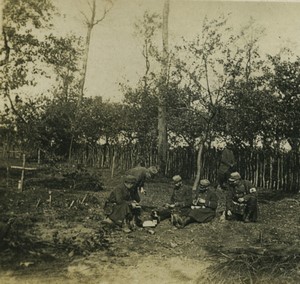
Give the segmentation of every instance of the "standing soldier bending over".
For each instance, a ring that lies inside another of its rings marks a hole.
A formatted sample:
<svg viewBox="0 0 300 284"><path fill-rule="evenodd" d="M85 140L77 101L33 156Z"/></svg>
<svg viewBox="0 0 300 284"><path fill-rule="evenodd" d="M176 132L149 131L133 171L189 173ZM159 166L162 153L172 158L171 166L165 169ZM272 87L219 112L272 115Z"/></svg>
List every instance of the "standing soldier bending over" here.
<svg viewBox="0 0 300 284"><path fill-rule="evenodd" d="M233 219L242 221L247 222L256 222L258 213L257 198L257 194L256 190L250 181L246 180L242 180L240 174L237 172L232 172L229 178L229 185L227 193L226 202L226 216L229 220Z"/></svg>
<svg viewBox="0 0 300 284"><path fill-rule="evenodd" d="M135 189L136 191L141 193L145 193L144 185L146 180L149 179L158 173L158 171L156 167L154 166L147 168L141 165L139 165L135 167L128 170L127 173L129 175L135 176L137 180L135 185Z"/></svg>

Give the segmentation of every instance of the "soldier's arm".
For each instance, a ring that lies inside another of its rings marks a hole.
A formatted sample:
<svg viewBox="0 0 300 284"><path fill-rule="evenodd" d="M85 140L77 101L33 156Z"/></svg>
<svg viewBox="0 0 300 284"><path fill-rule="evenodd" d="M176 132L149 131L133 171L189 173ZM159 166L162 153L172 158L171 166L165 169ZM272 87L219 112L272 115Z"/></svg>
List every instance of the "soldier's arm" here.
<svg viewBox="0 0 300 284"><path fill-rule="evenodd" d="M183 207L187 207L192 205L192 191L189 189L185 189L183 193L182 200L175 203L176 206Z"/></svg>
<svg viewBox="0 0 300 284"><path fill-rule="evenodd" d="M233 193L231 189L230 188L227 192L226 197L226 210L232 210L232 205Z"/></svg>
<svg viewBox="0 0 300 284"><path fill-rule="evenodd" d="M255 197L257 196L257 192L255 187L254 186L251 182L246 180L244 184L246 192L244 196L245 201L246 201L251 197Z"/></svg>
<svg viewBox="0 0 300 284"><path fill-rule="evenodd" d="M217 208L218 204L218 198L216 194L212 192L211 195L210 193L205 203L206 208L207 207L215 210Z"/></svg>

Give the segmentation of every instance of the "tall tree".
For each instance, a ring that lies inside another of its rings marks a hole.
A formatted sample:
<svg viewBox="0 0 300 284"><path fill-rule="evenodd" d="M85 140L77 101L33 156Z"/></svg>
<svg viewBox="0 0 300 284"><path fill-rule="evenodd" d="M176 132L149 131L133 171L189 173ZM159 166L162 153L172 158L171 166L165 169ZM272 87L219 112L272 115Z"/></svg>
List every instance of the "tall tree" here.
<svg viewBox="0 0 300 284"><path fill-rule="evenodd" d="M168 147L167 134L166 108L166 95L168 92L168 64L169 58L168 35L168 27L170 0L165 0L164 4L163 13L162 38L163 46L162 65L162 69L161 86L159 90L158 109L158 162L162 173L165 173L166 168L167 154Z"/></svg>
<svg viewBox="0 0 300 284"><path fill-rule="evenodd" d="M62 37L57 37L51 34L48 36L46 36L45 41L41 43L40 50L43 57L44 62L48 64L53 70L56 77L56 90L53 91L61 96L63 96L66 102L70 99L74 99L74 95L78 92L78 82L80 78L79 70L82 57L82 40L74 35L70 35Z"/></svg>
<svg viewBox="0 0 300 284"><path fill-rule="evenodd" d="M143 86L144 92L151 93L151 87L153 86L155 75L154 69L156 65L155 63L159 60L159 54L158 47L154 43L154 39L160 31L162 26L161 20L161 16L155 13L150 14L146 11L144 14L143 19L136 22L134 26L135 30L135 34L137 37L142 39L142 54L145 60L145 73L140 82Z"/></svg>
<svg viewBox="0 0 300 284"><path fill-rule="evenodd" d="M92 31L94 27L95 26L104 20L107 14L112 7L112 1L110 0L104 0L104 2L108 2L109 6L105 6L102 14L100 18L96 18L97 8L96 1L98 0L91 0L93 1L88 1L88 3L90 10L90 14L89 18L83 11L82 14L85 18L84 22L87 28L87 32L86 36L85 45L83 56L83 67L81 83L80 88L80 92L81 98L83 97L84 93L84 89L86 78L88 59L90 46Z"/></svg>
<svg viewBox="0 0 300 284"><path fill-rule="evenodd" d="M234 77L233 75L228 81L227 88L228 95L225 100L227 109L223 113L225 116L223 122L219 123L219 130L222 126L224 136L230 137L231 141L238 147L243 147L248 144L251 148L256 146L258 137L266 134L263 128L263 122L269 121L269 112L266 106L271 106L272 102L268 88L266 79L263 75L263 71L265 67L265 63L260 56L259 49L259 40L264 34L264 30L251 19L247 25L242 27L239 38L239 50L238 69L231 64Z"/></svg>
<svg viewBox="0 0 300 284"><path fill-rule="evenodd" d="M68 141L69 147L68 151L70 161L72 156L72 149L74 145L79 138L80 134L79 130L80 126L78 122L79 117L76 112L80 112L79 107L81 107L78 102L82 96L78 95L79 89L78 78L80 81L79 68L79 61L80 63L82 53L81 48L81 39L71 35L63 37L54 37L52 34L46 37L46 41L42 43L40 49L45 63L52 67L56 76L56 87L52 90L57 101L61 101L58 105L66 105L66 109L70 109L69 113L64 111L64 115L68 117L68 122L70 123L68 133L70 133L71 137ZM74 109L74 105L78 104L78 110Z"/></svg>
<svg viewBox="0 0 300 284"><path fill-rule="evenodd" d="M1 56L0 61L0 65L2 65L4 60L4 47L5 45L3 33L2 30L3 32L3 12L4 4L3 6L4 2L2 0L0 3L0 54Z"/></svg>
<svg viewBox="0 0 300 284"><path fill-rule="evenodd" d="M195 147L198 151L197 160L197 169L196 176L193 187L194 191L197 187L201 176L202 155L205 145L209 145L214 137L214 126L218 119L220 107L224 102L225 98L228 94L226 90L227 82L234 74L238 69L240 64L239 59L240 55L238 49L233 47L237 38L231 34L227 26L227 20L224 16L218 19L209 21L208 18L204 20L201 33L195 40L186 43L180 50L188 54L182 62L180 68L186 81L186 86L189 90L189 95L192 100L186 100L190 103L187 106L195 118L198 119L198 127L193 130L198 134Z"/></svg>
<svg viewBox="0 0 300 284"><path fill-rule="evenodd" d="M20 97L17 93L18 89L22 87L35 84L35 75L40 73L40 69L38 63L40 58L39 47L41 41L35 31L51 25L50 20L54 7L50 0L43 0L39 1L31 0L3 0L3 13L2 32L4 46L1 50L0 75L0 95L9 100L9 108L13 111L15 115L19 116L17 105L20 101Z"/></svg>
<svg viewBox="0 0 300 284"><path fill-rule="evenodd" d="M150 148L157 148L157 141L158 97L159 93L158 91L161 81L161 76L160 72L161 64L161 53L157 45L155 44L161 35L161 29L162 25L161 16L155 13L150 13L146 11L143 16L143 18L137 21L134 26L137 39L141 40L142 54L145 60L145 72L138 82L137 86L133 87L123 84L121 86L125 97L124 101L127 110L126 114L128 131L132 134L132 138L139 142L140 148L139 156L140 156L147 160L148 156L146 154Z"/></svg>
<svg viewBox="0 0 300 284"><path fill-rule="evenodd" d="M276 143L274 138L277 137L280 143L284 138L288 141L293 151L298 153L300 150L300 95L299 97L300 89L300 57L293 58L293 54L290 54L289 58L285 59L283 55L269 56L272 66L268 72L269 82L269 86L272 91L273 97L277 104L272 109L274 118L271 129L276 133L276 137L274 134L273 142Z"/></svg>

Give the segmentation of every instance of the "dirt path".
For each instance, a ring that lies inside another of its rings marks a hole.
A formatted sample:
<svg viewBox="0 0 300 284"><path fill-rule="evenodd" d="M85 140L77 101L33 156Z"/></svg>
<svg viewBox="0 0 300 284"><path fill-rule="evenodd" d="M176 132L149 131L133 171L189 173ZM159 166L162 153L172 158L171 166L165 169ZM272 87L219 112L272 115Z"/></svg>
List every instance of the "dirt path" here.
<svg viewBox="0 0 300 284"><path fill-rule="evenodd" d="M11 284L21 283L26 284L34 284L47 283L51 284L58 283L70 284L77 283L87 283L91 284L96 283L106 284L133 283L142 283L146 284L161 283L170 283L174 284L185 283L207 283L206 274L205 270L211 263L204 258L200 260L191 260L181 256L172 257L168 257L161 255L154 255L144 256L133 253L128 256L120 258L110 258L101 253L95 253L84 259L79 259L72 262L68 267L64 274L57 277L49 276L12 276L13 272L7 272L4 274L0 275L0 283Z"/></svg>

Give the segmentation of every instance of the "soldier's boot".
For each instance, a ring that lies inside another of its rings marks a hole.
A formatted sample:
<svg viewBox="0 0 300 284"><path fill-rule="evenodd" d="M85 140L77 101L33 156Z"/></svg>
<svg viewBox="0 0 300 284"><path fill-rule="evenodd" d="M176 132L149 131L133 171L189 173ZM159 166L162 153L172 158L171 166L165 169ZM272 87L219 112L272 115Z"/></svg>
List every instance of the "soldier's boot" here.
<svg viewBox="0 0 300 284"><path fill-rule="evenodd" d="M247 223L251 222L250 218L250 214L248 213L246 214L245 214L243 218L245 223Z"/></svg>
<svg viewBox="0 0 300 284"><path fill-rule="evenodd" d="M177 223L176 227L180 228L184 228L187 225L193 222L193 219L190 217L178 217L177 222Z"/></svg>
<svg viewBox="0 0 300 284"><path fill-rule="evenodd" d="M126 233L128 233L132 232L132 231L134 228L135 227L134 220L124 220L123 224L122 225L122 231Z"/></svg>
<svg viewBox="0 0 300 284"><path fill-rule="evenodd" d="M151 213L151 216L152 220L156 220L158 224L159 222L160 224L160 218L159 213L155 210L154 209Z"/></svg>
<svg viewBox="0 0 300 284"><path fill-rule="evenodd" d="M178 225L178 218L179 218L178 214L171 214L171 224L175 226Z"/></svg>

